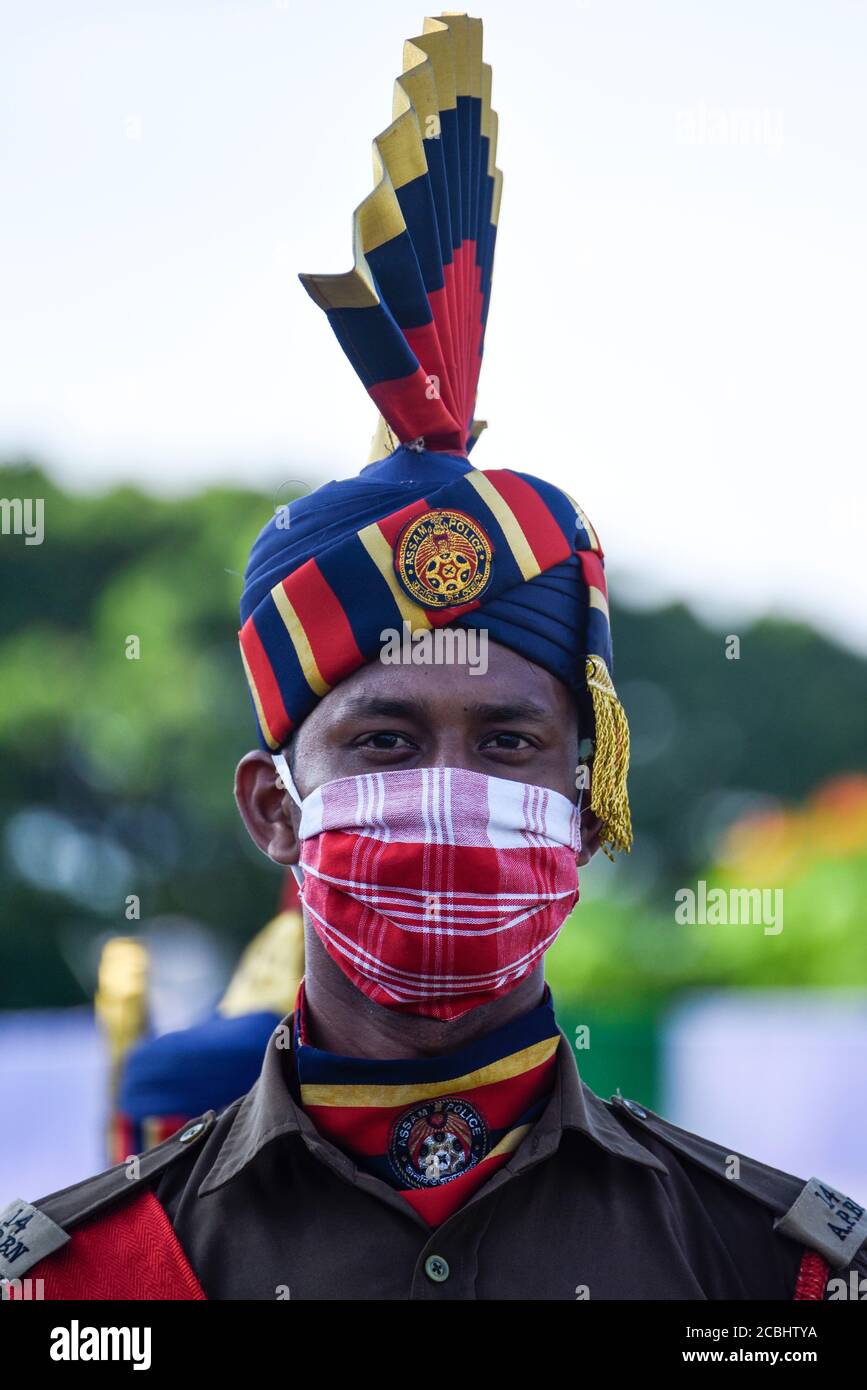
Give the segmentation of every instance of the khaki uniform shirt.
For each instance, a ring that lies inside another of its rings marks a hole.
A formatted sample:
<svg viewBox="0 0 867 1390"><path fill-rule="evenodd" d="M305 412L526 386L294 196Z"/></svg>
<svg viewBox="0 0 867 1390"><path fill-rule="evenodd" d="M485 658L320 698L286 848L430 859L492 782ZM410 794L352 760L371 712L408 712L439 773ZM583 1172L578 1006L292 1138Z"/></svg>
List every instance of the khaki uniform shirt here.
<svg viewBox="0 0 867 1390"><path fill-rule="evenodd" d="M431 1230L394 1188L357 1168L351 1158L320 1136L298 1102L291 1051L269 1044L257 1085L223 1114L193 1158L168 1170L154 1188L209 1298L435 1300L472 1299L792 1299L803 1246L774 1232L774 1210L724 1177L689 1161L640 1122L632 1102L605 1103L581 1082L573 1050L562 1030L554 1088L546 1110L504 1167L438 1228ZM792 1178L780 1212L792 1202L803 1184Z"/></svg>

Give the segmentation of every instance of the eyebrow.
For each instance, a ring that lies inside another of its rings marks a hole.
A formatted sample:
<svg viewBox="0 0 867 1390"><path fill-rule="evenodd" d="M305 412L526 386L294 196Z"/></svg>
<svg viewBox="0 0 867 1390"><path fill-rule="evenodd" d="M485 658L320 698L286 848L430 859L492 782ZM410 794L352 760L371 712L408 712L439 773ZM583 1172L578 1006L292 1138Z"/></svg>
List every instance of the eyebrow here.
<svg viewBox="0 0 867 1390"><path fill-rule="evenodd" d="M550 723L554 722L552 713L543 706L527 697L515 701L473 704L468 707L471 714L482 723L503 723L527 720ZM411 719L428 716L429 712L426 702L419 700L356 696L348 700L345 709L346 716L369 717L373 716Z"/></svg>
<svg viewBox="0 0 867 1390"><path fill-rule="evenodd" d="M510 722L527 719L542 722L553 722L553 716L550 710L527 697L510 702L479 704L470 706L471 712L484 722Z"/></svg>
<svg viewBox="0 0 867 1390"><path fill-rule="evenodd" d="M424 712L424 702L391 698L355 696L347 700L344 711L345 715L364 717L368 716L399 717L413 718Z"/></svg>

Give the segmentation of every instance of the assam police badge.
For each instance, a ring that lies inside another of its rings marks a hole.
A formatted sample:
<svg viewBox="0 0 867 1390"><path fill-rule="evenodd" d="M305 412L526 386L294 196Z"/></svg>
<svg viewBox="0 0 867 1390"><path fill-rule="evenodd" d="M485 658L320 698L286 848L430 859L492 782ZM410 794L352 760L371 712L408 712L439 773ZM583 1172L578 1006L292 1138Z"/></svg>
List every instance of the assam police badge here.
<svg viewBox="0 0 867 1390"><path fill-rule="evenodd" d="M389 1160L395 1175L408 1186L416 1188L432 1187L454 1179L476 1165L485 1154L487 1143L487 1131L483 1118L475 1106L459 1098L439 1098L412 1108L397 1119L392 1130L389 1146Z"/></svg>
<svg viewBox="0 0 867 1390"><path fill-rule="evenodd" d="M483 528L466 513L449 509L435 509L424 513L406 526L398 539L394 554L395 570L404 588L420 605L435 608L458 606L477 600L487 587L491 577L492 545Z"/></svg>

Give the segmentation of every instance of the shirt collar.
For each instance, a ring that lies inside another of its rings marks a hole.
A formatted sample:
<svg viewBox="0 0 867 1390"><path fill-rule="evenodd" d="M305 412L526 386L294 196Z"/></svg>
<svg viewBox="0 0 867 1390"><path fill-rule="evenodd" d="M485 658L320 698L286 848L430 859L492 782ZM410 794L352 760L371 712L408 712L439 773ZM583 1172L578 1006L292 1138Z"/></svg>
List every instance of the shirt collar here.
<svg viewBox="0 0 867 1390"><path fill-rule="evenodd" d="M558 1061L554 1090L549 1104L538 1121L529 1144L522 1145L510 1166L513 1172L521 1171L556 1148L564 1130L579 1132L610 1154L667 1174L668 1170L663 1162L635 1139L621 1126L606 1104L581 1078L570 1040L558 1026L561 1042L557 1051Z"/></svg>
<svg viewBox="0 0 867 1390"><path fill-rule="evenodd" d="M216 1158L197 1190L197 1196L203 1196L238 1176L266 1144L283 1135L298 1134L310 1150L350 1180L356 1169L351 1159L321 1137L290 1090L292 1040L294 1035L294 1016L290 1013L281 1020L268 1040L259 1077L242 1100ZM569 1039L558 1026L561 1043L557 1050L558 1063L551 1100L536 1124L531 1141L523 1144L506 1167L515 1174L548 1156L558 1147L563 1130L579 1131L611 1155L666 1173L667 1169L659 1159L624 1130L602 1101L581 1079Z"/></svg>

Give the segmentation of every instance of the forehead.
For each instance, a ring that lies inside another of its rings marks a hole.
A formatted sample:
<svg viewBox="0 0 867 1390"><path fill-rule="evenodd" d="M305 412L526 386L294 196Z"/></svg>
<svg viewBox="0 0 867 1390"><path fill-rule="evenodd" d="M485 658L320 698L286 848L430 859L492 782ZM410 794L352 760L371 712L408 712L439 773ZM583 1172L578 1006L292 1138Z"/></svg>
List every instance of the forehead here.
<svg viewBox="0 0 867 1390"><path fill-rule="evenodd" d="M445 663L418 665L388 663L376 660L359 669L323 698L304 722L301 729L312 734L336 721L363 715L366 704L383 701L404 701L417 707L419 714L452 722L471 716L482 707L514 705L537 706L542 714L559 720L575 718L575 700L569 689L551 673L511 649L489 639L487 646L487 670L474 674L469 663Z"/></svg>

